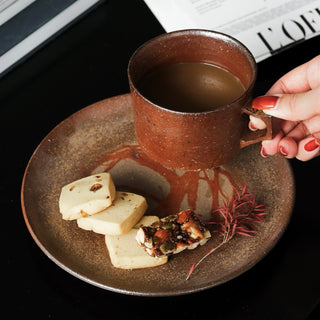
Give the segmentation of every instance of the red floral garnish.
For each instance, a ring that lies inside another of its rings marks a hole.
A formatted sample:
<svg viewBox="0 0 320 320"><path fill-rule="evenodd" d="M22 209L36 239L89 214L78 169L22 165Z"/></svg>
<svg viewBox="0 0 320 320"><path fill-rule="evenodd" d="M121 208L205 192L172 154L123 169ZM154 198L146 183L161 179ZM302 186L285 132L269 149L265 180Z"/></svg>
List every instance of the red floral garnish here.
<svg viewBox="0 0 320 320"><path fill-rule="evenodd" d="M229 202L224 204L222 207L218 208L215 212L219 213L222 219L221 221L207 222L217 228L214 231L219 233L222 237L222 241L215 247L209 250L197 263L193 263L186 278L187 281L194 271L204 259L223 245L232 239L236 234L251 237L257 232L253 223L260 223L263 221L263 217L267 214L264 204L257 204L256 197L256 191L247 191L247 185L245 184L240 192L234 187L235 192Z"/></svg>

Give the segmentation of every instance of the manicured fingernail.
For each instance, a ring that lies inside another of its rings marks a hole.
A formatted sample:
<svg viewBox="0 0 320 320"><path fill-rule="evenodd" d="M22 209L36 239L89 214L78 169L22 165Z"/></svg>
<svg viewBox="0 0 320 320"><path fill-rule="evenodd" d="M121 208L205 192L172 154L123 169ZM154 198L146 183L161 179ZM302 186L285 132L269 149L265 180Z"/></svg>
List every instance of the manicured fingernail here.
<svg viewBox="0 0 320 320"><path fill-rule="evenodd" d="M263 146L261 144L260 149L260 154L263 158L267 158L269 156L266 152Z"/></svg>
<svg viewBox="0 0 320 320"><path fill-rule="evenodd" d="M311 140L304 145L304 147L305 151L309 152L313 151L319 147L320 145L320 141L317 140L317 139L313 139Z"/></svg>
<svg viewBox="0 0 320 320"><path fill-rule="evenodd" d="M264 96L256 97L252 102L252 107L258 109L271 109L276 107L279 99L281 97L275 96L266 96L268 95Z"/></svg>
<svg viewBox="0 0 320 320"><path fill-rule="evenodd" d="M279 146L278 151L279 154L285 157L288 156L288 152L284 146Z"/></svg>

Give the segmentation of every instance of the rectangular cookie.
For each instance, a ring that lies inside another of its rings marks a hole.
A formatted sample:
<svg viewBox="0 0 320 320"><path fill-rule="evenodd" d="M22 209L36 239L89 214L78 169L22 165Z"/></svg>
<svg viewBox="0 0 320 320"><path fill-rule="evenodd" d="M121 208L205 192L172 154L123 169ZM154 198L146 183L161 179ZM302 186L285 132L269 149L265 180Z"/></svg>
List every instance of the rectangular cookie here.
<svg viewBox="0 0 320 320"><path fill-rule="evenodd" d="M64 220L73 220L78 218L95 214L103 210L111 205L115 197L116 192L114 184L110 174L105 172L82 178L64 186L61 190L59 201L59 206L60 212Z"/></svg>
<svg viewBox="0 0 320 320"><path fill-rule="evenodd" d="M144 197L133 193L118 191L116 193L116 197L111 206L100 212L94 215L84 217L77 219L77 223L80 228L87 230L91 230L97 233L113 235L119 235L128 232L141 218L144 214L147 208L147 203Z"/></svg>
<svg viewBox="0 0 320 320"><path fill-rule="evenodd" d="M159 218L155 216L144 216L138 223L136 227L134 227L128 232L124 234L115 236L116 235L105 235L105 240L109 253L112 265L118 268L125 269L132 269L152 267L158 266L166 263L168 258L165 256L157 258L156 257L152 257L137 243L136 239L136 235L138 230L141 225L149 225L154 222L159 220Z"/></svg>

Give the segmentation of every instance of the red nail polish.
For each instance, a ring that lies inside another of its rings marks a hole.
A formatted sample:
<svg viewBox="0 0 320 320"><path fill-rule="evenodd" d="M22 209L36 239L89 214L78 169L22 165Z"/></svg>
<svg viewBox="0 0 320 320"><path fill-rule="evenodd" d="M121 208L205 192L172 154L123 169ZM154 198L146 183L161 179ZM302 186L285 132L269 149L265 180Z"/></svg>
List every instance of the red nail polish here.
<svg viewBox="0 0 320 320"><path fill-rule="evenodd" d="M263 158L265 158L269 156L265 151L264 147L261 145L260 148L260 153Z"/></svg>
<svg viewBox="0 0 320 320"><path fill-rule="evenodd" d="M304 145L304 147L305 151L309 152L313 151L319 147L320 145L319 141L317 139L313 139L311 140Z"/></svg>
<svg viewBox="0 0 320 320"><path fill-rule="evenodd" d="M261 97L256 97L252 102L252 107L258 109L270 109L275 108L279 99L279 97L277 96L259 96Z"/></svg>
<svg viewBox="0 0 320 320"><path fill-rule="evenodd" d="M288 156L288 153L284 146L279 146L278 150L279 154L285 157Z"/></svg>

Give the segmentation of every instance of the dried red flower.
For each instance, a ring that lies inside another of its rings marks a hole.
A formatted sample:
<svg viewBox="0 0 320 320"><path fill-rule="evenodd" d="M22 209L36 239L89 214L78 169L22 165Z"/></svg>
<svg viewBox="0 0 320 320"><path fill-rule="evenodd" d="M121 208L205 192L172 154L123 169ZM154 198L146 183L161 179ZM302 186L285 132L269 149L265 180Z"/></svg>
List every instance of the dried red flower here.
<svg viewBox="0 0 320 320"><path fill-rule="evenodd" d="M229 241L236 235L240 235L252 237L257 232L253 223L260 223L263 221L263 217L267 214L264 204L257 204L256 197L256 191L247 191L247 185L245 184L240 192L234 187L234 194L228 203L224 203L222 207L218 208L215 212L219 213L222 221L212 221L207 223L215 226L215 232L218 232L222 236L222 240L219 245L209 250L197 263L193 263L186 278L187 281L194 271L204 259L205 259L212 253Z"/></svg>

